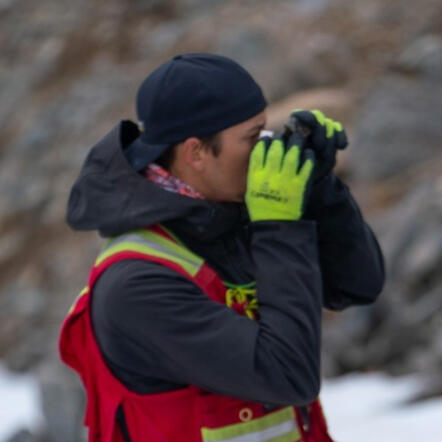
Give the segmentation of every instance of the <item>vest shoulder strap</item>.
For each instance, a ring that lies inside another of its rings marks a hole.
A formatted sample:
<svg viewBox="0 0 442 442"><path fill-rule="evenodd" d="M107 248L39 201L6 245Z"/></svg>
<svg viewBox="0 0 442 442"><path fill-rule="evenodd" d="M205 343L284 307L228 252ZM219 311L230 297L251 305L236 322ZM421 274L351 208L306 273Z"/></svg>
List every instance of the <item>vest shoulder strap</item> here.
<svg viewBox="0 0 442 442"><path fill-rule="evenodd" d="M134 230L110 239L95 261L95 266L99 266L104 262L121 252L133 252L150 257L162 259L173 262L179 266L192 277L196 275L204 263L204 260L187 248L176 239L170 236L170 232L166 232L163 227L156 226L155 230L153 229L142 229ZM162 230L165 234L161 234Z"/></svg>
<svg viewBox="0 0 442 442"><path fill-rule="evenodd" d="M187 248L184 244L162 225L155 225L148 228L135 230L110 238L96 259L93 267L89 276L88 287L92 289L97 279L103 271L115 262L125 259L142 259L159 263L176 271L199 286L212 300L225 303L225 289L222 281L215 271L206 264L202 258Z"/></svg>

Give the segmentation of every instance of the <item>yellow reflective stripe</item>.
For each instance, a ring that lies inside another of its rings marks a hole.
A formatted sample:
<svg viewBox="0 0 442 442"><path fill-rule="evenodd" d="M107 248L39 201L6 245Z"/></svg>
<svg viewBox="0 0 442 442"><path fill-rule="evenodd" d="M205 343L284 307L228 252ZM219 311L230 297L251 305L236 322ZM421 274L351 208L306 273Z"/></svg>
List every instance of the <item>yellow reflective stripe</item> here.
<svg viewBox="0 0 442 442"><path fill-rule="evenodd" d="M142 244L158 249L163 252L168 251L174 255L187 260L198 266L201 266L203 262L202 258L192 252L184 246L176 244L172 241L156 233L142 229L138 229L113 238L106 247L103 252L110 247L118 242L127 241L130 236L130 242L139 242Z"/></svg>
<svg viewBox="0 0 442 442"><path fill-rule="evenodd" d="M179 257L172 255L167 251L161 251L154 248L136 242L122 241L116 245L107 249L101 254L100 254L95 263L96 266L111 256L120 252L129 251L137 252L143 254L165 259L172 261L179 265L188 273L193 277L199 272L199 266Z"/></svg>
<svg viewBox="0 0 442 442"><path fill-rule="evenodd" d="M102 263L104 260L117 253L127 251L132 251L153 256L174 262L180 266L193 277L197 274L204 261L200 257L184 247L160 235L153 232L140 229L112 238L97 258L95 262L96 266Z"/></svg>
<svg viewBox="0 0 442 442"><path fill-rule="evenodd" d="M172 241L162 236L150 231L142 230L138 232L142 237L148 241L151 241L166 248L172 252L175 253L185 259L194 263L199 267L203 264L204 260L183 245L179 244L176 244Z"/></svg>
<svg viewBox="0 0 442 442"><path fill-rule="evenodd" d="M293 442L300 439L300 433L296 423L293 407L287 407L277 411L266 415L248 422L234 424L215 429L210 429L204 426L201 430L202 437L204 442L253 442L257 441L280 442Z"/></svg>
<svg viewBox="0 0 442 442"><path fill-rule="evenodd" d="M74 310L76 305L78 301L82 296L88 292L89 288L88 286L87 286L82 289L82 290L77 296L71 306L69 310L68 311L67 315L71 314L73 310Z"/></svg>
<svg viewBox="0 0 442 442"><path fill-rule="evenodd" d="M193 258L194 254L186 249L184 247L174 243L173 241L164 237L157 233L147 230L143 229L139 229L134 231L128 232L128 234L137 235L148 241L159 245L165 248L178 252L184 256L186 256L189 258Z"/></svg>

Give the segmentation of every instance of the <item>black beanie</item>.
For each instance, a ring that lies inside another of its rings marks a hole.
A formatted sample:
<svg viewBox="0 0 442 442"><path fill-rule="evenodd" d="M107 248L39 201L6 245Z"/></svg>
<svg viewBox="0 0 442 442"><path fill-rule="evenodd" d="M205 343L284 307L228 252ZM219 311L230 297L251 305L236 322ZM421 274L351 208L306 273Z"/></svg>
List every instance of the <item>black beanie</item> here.
<svg viewBox="0 0 442 442"><path fill-rule="evenodd" d="M136 170L140 170L163 154L169 147L192 136L202 137L211 135L248 119L263 111L267 104L261 89L248 72L237 63L226 57L218 55L201 53L191 53L176 56L153 71L142 83L137 93L137 112L138 118L144 129L140 135L125 151L129 160Z"/></svg>

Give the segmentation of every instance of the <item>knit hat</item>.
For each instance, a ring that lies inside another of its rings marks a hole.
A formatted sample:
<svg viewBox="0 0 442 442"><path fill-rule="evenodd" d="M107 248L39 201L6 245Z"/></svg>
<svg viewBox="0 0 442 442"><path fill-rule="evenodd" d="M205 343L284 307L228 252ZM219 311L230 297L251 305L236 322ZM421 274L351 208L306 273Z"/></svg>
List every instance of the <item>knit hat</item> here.
<svg viewBox="0 0 442 442"><path fill-rule="evenodd" d="M208 136L249 119L264 110L267 104L261 89L248 72L237 63L226 57L218 55L201 53L179 54L153 71L142 83L137 94L137 116L143 130L137 139L129 145L125 151L127 158L136 170L140 170L163 154L168 148L192 136L201 137Z"/></svg>

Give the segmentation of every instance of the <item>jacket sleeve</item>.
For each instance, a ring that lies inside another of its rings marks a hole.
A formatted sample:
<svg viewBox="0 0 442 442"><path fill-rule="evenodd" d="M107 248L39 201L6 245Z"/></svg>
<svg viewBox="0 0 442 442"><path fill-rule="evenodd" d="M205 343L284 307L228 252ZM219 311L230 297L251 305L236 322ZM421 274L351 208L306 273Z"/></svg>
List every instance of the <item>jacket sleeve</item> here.
<svg viewBox="0 0 442 442"><path fill-rule="evenodd" d="M317 220L319 254L324 287L323 302L325 307L335 310L341 310L349 306L367 304L374 302L381 291L385 280L384 262L381 250L374 234L363 218L357 204L346 185L336 175L330 175L314 189L311 198L311 202L307 210L306 218Z"/></svg>
<svg viewBox="0 0 442 442"><path fill-rule="evenodd" d="M94 288L92 311L92 319L98 342L107 359L122 373L130 373L136 377L149 376L178 384L192 384L216 393L268 404L284 404L305 405L318 396L320 381L319 369L321 301L321 278L317 252L315 223L310 221L258 223L253 227L252 252L256 267L260 322L239 315L224 305L211 300L192 282L166 267L150 262L131 260L117 263L104 272Z"/></svg>

